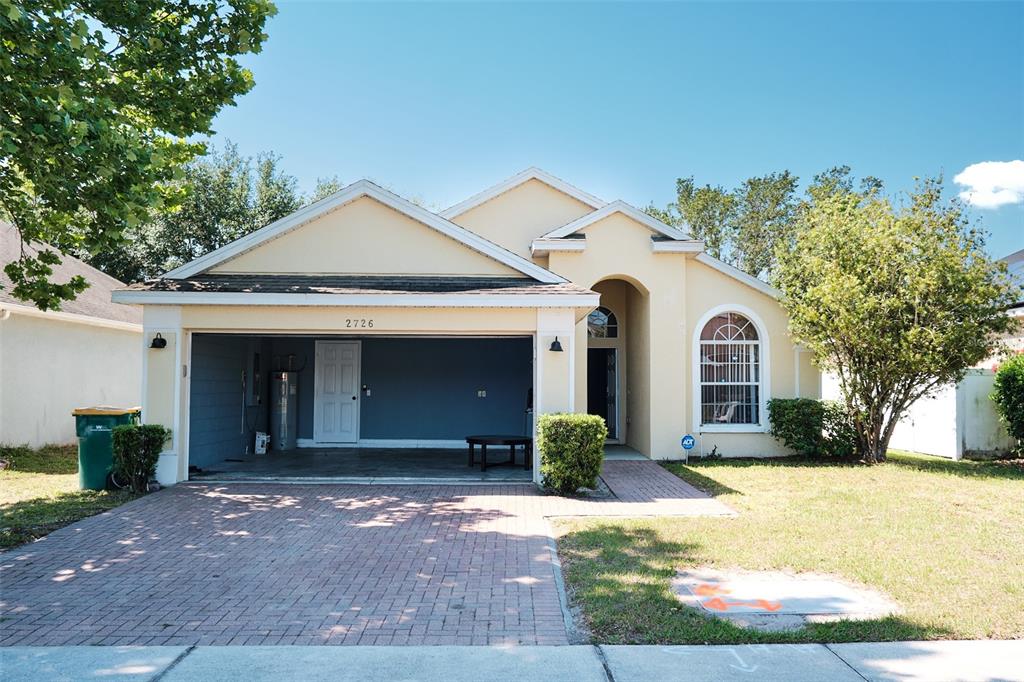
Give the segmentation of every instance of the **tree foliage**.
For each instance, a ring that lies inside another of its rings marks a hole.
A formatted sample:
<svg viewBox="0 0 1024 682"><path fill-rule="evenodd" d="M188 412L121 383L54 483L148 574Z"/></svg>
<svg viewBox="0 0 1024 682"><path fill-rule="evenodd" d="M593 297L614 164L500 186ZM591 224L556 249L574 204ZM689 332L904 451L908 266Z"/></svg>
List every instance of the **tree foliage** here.
<svg viewBox="0 0 1024 682"><path fill-rule="evenodd" d="M852 192L846 187L824 192L800 212L792 247L778 249L779 266L773 283L780 289L794 339L812 349L821 368L837 374L843 398L857 429L859 453L868 463L883 460L894 427L907 408L934 388L959 381L967 369L992 354L998 344L997 335L1006 332L1014 324L1005 312L1017 293L1002 264L990 260L983 251L984 234L969 224L958 201L944 202L940 180L923 181L905 204L896 205L876 192Z"/></svg>
<svg viewBox="0 0 1024 682"><path fill-rule="evenodd" d="M676 179L676 199L662 210L650 205L646 212L666 223L687 230L692 237L705 242L707 253L741 269L753 276L768 279L775 267L778 247L791 245L797 219L816 199L833 193L854 191L854 180L849 166L836 166L814 176L802 200L797 193L799 178L788 171L784 171L748 178L735 188L727 189L720 185L697 185L693 177ZM875 178L867 177L860 181L861 190L881 190L881 182Z"/></svg>
<svg viewBox="0 0 1024 682"><path fill-rule="evenodd" d="M173 204L179 198L173 180L181 178L181 166L203 149L189 137L210 133L211 121L220 109L251 89L253 76L236 61L239 55L259 51L266 38L264 23L276 10L270 0L134 0L128 3L99 0L0 0L0 208L27 242L53 246L5 265L15 295L44 309L57 308L88 286L80 276L64 284L49 281L59 253L82 250L95 255L119 245L125 230L147 222L153 210Z"/></svg>
<svg viewBox="0 0 1024 682"><path fill-rule="evenodd" d="M222 149L211 148L207 155L195 159L184 165L182 179L176 182L183 198L175 208L155 212L151 221L125 230L125 240L115 247L93 255L84 252L81 257L95 267L125 282L139 281L160 275L290 214L302 206L329 195L342 186L336 178L318 180L313 196L308 198L299 191L296 178L280 169L280 156L269 152L260 153L255 157L241 156L236 145L228 141Z"/></svg>
<svg viewBox="0 0 1024 682"><path fill-rule="evenodd" d="M1012 437L1018 442L1018 446L1024 443L1024 354L1019 353L1014 355L1000 365L996 373L993 392L991 396L1001 420Z"/></svg>

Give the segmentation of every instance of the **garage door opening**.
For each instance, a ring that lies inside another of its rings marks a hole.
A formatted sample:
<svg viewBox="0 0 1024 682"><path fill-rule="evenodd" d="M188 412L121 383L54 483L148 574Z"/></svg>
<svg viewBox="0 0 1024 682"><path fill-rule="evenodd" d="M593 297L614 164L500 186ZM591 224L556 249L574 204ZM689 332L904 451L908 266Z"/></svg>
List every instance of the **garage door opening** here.
<svg viewBox="0 0 1024 682"><path fill-rule="evenodd" d="M532 434L533 346L532 337L290 336L195 333L192 338L189 404L188 456L190 478L211 480L340 479L432 479L528 481L533 477L520 447L514 465L500 466L509 454L507 449L491 450L485 472L478 463L470 467L465 437L478 434L525 435ZM268 440L265 454L257 441Z"/></svg>

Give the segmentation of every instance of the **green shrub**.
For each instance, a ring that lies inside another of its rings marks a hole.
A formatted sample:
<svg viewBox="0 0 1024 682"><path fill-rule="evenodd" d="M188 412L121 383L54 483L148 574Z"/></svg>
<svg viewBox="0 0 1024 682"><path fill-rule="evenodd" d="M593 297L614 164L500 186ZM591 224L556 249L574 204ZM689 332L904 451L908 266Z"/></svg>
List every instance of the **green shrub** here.
<svg viewBox="0 0 1024 682"><path fill-rule="evenodd" d="M994 383L994 390L991 396L1001 420L1006 426L1009 433L1019 444L1024 442L1024 354L1017 354L1001 364L996 372Z"/></svg>
<svg viewBox="0 0 1024 682"><path fill-rule="evenodd" d="M544 485L563 494L574 494L581 488L595 488L602 466L607 429L606 421L598 415L576 414L548 414L539 416L537 449L541 458L541 472Z"/></svg>
<svg viewBox="0 0 1024 682"><path fill-rule="evenodd" d="M164 444L170 436L170 430L159 424L130 424L115 426L112 432L113 456L113 471L121 480L126 481L134 492L141 494L147 491L149 481L154 477L159 456Z"/></svg>
<svg viewBox="0 0 1024 682"><path fill-rule="evenodd" d="M836 401L824 401L804 398L788 399L775 398L768 401L770 434L800 455L843 458L852 456L856 450L856 431L844 405Z"/></svg>

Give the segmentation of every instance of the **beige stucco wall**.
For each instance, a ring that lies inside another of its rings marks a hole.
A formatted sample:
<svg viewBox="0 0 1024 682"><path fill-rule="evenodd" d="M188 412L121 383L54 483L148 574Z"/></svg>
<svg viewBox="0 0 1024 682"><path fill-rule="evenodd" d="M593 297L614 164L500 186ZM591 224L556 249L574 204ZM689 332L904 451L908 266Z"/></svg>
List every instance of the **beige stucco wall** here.
<svg viewBox="0 0 1024 682"><path fill-rule="evenodd" d="M788 334L785 313L773 298L684 254L657 254L652 251L650 230L622 214L614 214L584 229L588 244L584 252L551 252L550 269L580 284L610 295L610 290L597 284L605 279L626 281L626 318L623 330L627 339L626 398L627 444L656 458L681 458L680 437L691 432L705 453L716 447L723 456L758 456L787 454L786 450L765 433L702 433L693 416L694 396L692 358L694 331L701 316L718 306L735 305L751 309L764 324L768 338L768 397L819 397L819 374L808 353L798 353ZM586 356L583 352L576 356L576 393L586 396ZM585 331L577 330L577 342L583 344ZM576 409L586 410L585 400Z"/></svg>
<svg viewBox="0 0 1024 682"><path fill-rule="evenodd" d="M96 405L137 406L141 401L142 333L43 317L15 313L0 322L0 443L37 446L49 443L75 443L75 421L70 412L77 407Z"/></svg>
<svg viewBox="0 0 1024 682"><path fill-rule="evenodd" d="M181 306L182 326L189 329L213 331L247 330L274 331L293 333L320 332L367 334L406 333L493 333L532 332L536 326L536 310L531 308L511 309L481 308L396 308L378 307L350 308L303 306L299 307L270 306ZM348 320L373 320L373 327L350 328Z"/></svg>
<svg viewBox="0 0 1024 682"><path fill-rule="evenodd" d="M521 273L489 257L475 251L447 236L369 197L362 197L212 269L216 273L321 273L430 275L447 274L522 277Z"/></svg>
<svg viewBox="0 0 1024 682"><path fill-rule="evenodd" d="M460 215L452 217L452 221L492 241L517 254L527 258L531 258L530 247L534 239L593 211L591 207L568 195L561 192L534 178Z"/></svg>

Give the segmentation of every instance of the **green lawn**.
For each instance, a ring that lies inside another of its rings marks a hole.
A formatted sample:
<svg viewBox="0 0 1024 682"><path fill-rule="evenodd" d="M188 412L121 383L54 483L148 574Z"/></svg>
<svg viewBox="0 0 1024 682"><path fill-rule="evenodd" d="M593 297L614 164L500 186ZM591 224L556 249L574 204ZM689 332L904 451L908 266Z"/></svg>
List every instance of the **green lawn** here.
<svg viewBox="0 0 1024 682"><path fill-rule="evenodd" d="M8 468L0 470L0 549L10 548L43 536L56 529L119 505L132 498L130 494L122 492L78 491L77 462L77 450L75 446L51 446L36 448L0 446L0 458L9 462Z"/></svg>
<svg viewBox="0 0 1024 682"><path fill-rule="evenodd" d="M897 453L887 463L873 467L786 460L720 460L686 466L670 463L669 470L717 496L740 513L736 518L583 519L558 521L559 549L571 598L580 606L595 641L603 643L724 643L804 641L864 641L949 638L1024 638L1024 467L1019 463L961 463ZM791 633L761 633L744 630L679 605L669 591L669 581L678 568L704 566L825 572L877 589L896 601L903 610L899 615L871 621L819 624Z"/></svg>

